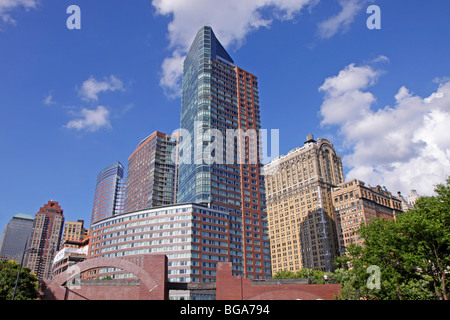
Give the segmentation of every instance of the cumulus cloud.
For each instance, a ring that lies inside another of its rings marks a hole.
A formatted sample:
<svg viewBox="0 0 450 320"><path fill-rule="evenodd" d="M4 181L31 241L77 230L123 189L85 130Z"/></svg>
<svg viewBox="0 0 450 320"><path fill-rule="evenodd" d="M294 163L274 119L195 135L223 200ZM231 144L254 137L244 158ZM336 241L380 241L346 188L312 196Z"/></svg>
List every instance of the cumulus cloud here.
<svg viewBox="0 0 450 320"><path fill-rule="evenodd" d="M97 108L89 107L71 107L69 113L73 119L67 122L63 127L67 129L71 129L81 131L95 132L103 128L112 129L110 118L119 118L133 108L133 104L127 104L120 110L103 106L97 104ZM105 77L100 81L91 76L87 80L82 83L81 87L76 87L77 92L80 99L90 104L98 102L100 94L104 92L125 91L123 83L120 79L112 75L108 77ZM52 91L46 97L43 102L47 105L55 104ZM75 112L76 108L80 111Z"/></svg>
<svg viewBox="0 0 450 320"><path fill-rule="evenodd" d="M273 20L286 20L293 19L302 9L316 4L319 0L230 0L224 1L214 0L153 0L152 2L157 14L171 17L171 21L168 26L168 36L170 43L171 55L162 62L160 84L168 96L174 97L180 95L182 68L184 58L198 30L205 25L210 25L224 46L241 46L248 34L263 27L269 27Z"/></svg>
<svg viewBox="0 0 450 320"><path fill-rule="evenodd" d="M15 19L12 18L11 13L13 11L20 8L24 8L27 10L36 8L38 4L38 0L0 0L0 18L3 22L7 23L14 24L16 23Z"/></svg>
<svg viewBox="0 0 450 320"><path fill-rule="evenodd" d="M341 7L341 11L337 14L326 20L322 22L318 25L318 33L320 37L327 39L332 37L340 31L345 32L353 22L357 13L361 11L368 2L368 0L338 0Z"/></svg>
<svg viewBox="0 0 450 320"><path fill-rule="evenodd" d="M181 54L177 51L175 51L172 56L165 59L164 60L161 67L161 72L160 85L164 90L167 97L171 98L175 98L181 96L181 86L180 84L185 56Z"/></svg>
<svg viewBox="0 0 450 320"><path fill-rule="evenodd" d="M321 109L324 118L322 124L338 124L356 119L366 115L371 105L376 100L372 93L361 91L375 82L380 73L367 66L359 67L352 63L343 70L339 72L338 76L326 79L324 83L318 90L325 92L325 99Z"/></svg>
<svg viewBox="0 0 450 320"><path fill-rule="evenodd" d="M400 88L394 98L394 105L374 110L373 105L377 98L367 90L378 81L382 72L369 65L357 66L351 63L335 76L327 79L319 89L325 96L321 107L322 125L336 125L346 144L352 150L343 157L344 165L350 168L346 178L357 178L371 184L385 185L390 191L407 193L412 189L416 189L423 194L432 194L435 184L443 182L450 173L450 136L448 132L448 124L450 120L450 81L440 83L436 91L426 97L417 96L404 86Z"/></svg>
<svg viewBox="0 0 450 320"><path fill-rule="evenodd" d="M98 95L102 92L111 91L124 90L123 84L121 80L116 77L112 75L108 78L106 78L102 81L98 81L91 76L88 80L84 81L79 91L79 95L82 100L89 101L98 101Z"/></svg>
<svg viewBox="0 0 450 320"><path fill-rule="evenodd" d="M79 131L84 130L92 132L97 131L102 128L112 128L109 119L110 112L105 106L99 106L95 109L89 109L83 108L80 113L79 119L69 121L65 126L66 128L71 129L75 129Z"/></svg>

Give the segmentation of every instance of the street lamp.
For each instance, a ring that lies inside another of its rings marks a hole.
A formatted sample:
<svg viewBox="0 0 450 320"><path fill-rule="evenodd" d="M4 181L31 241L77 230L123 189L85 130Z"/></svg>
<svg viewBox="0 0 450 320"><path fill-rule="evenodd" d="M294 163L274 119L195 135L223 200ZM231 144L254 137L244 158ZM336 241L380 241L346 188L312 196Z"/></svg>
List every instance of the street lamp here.
<svg viewBox="0 0 450 320"><path fill-rule="evenodd" d="M18 285L18 283L22 267L24 258L26 252L29 251L33 253L37 251L35 250L37 249L33 248L26 249L28 242L28 237L27 239L22 256L21 261L19 268L18 274L16 280L14 289L12 299L13 301L15 298L16 292Z"/></svg>

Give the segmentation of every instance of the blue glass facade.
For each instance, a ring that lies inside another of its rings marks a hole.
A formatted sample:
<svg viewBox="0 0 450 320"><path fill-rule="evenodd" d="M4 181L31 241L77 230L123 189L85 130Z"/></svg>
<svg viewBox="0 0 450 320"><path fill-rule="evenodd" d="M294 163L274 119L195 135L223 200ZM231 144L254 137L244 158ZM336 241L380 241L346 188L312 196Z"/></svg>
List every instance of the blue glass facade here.
<svg viewBox="0 0 450 320"><path fill-rule="evenodd" d="M116 162L103 169L98 175L96 184L93 208L91 220L91 224L99 220L118 214L123 213L124 207L126 182L123 177L124 173L124 167L120 162Z"/></svg>
<svg viewBox="0 0 450 320"><path fill-rule="evenodd" d="M239 185L239 170L236 164L229 165L225 164L209 164L203 160L210 156L203 151L211 142L211 136L205 133L210 129L220 129L225 137L225 129L234 129L238 126L236 92L236 75L234 68L233 61L215 36L210 27L203 27L197 34L186 58L184 64L182 90L181 119L180 127L190 134L190 143L186 145L191 149L181 151L190 153L190 159L181 163L178 168L179 183L178 185L177 202L210 203L223 204L236 206L233 212L238 213L240 204L239 197L240 192ZM222 197L214 197L211 183L213 176L222 173L229 178L226 182L233 186L232 194L227 194L226 187ZM213 118L212 108L221 108L224 116Z"/></svg>
<svg viewBox="0 0 450 320"><path fill-rule="evenodd" d="M33 216L22 214L18 214L13 217L5 227L2 236L0 243L0 259L13 260L20 264L22 256L27 241L31 236L34 220Z"/></svg>
<svg viewBox="0 0 450 320"><path fill-rule="evenodd" d="M260 124L257 77L234 65L232 59L218 40L210 27L206 26L198 31L184 62L182 89L181 114L180 128L182 129L179 146L178 184L177 203L198 203L240 218L241 224L235 224L229 228L239 237L230 238L230 245L239 249L241 259L232 261L234 274L252 278L261 278L270 277L270 248L267 230L264 176L259 173L262 165L259 134Z"/></svg>

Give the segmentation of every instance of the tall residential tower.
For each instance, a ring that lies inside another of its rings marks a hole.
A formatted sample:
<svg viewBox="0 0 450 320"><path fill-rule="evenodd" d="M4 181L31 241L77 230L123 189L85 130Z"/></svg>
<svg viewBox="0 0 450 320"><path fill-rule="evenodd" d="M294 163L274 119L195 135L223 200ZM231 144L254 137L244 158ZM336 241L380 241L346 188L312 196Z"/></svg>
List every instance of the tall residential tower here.
<svg viewBox="0 0 450 320"><path fill-rule="evenodd" d="M127 188L125 204L125 212L129 212L146 209L159 206L174 204L175 200L176 178L176 170L175 163L171 160L172 150L177 142L167 134L156 131L140 142L128 159L127 180Z"/></svg>
<svg viewBox="0 0 450 320"><path fill-rule="evenodd" d="M39 279L44 280L50 280L52 277L52 267L53 259L60 248L61 238L63 230L64 220L63 211L58 203L54 201L48 201L48 203L43 206L35 216L33 230L31 240L29 243L29 247L34 250L30 252L28 257L27 266L32 272L36 274Z"/></svg>
<svg viewBox="0 0 450 320"><path fill-rule="evenodd" d="M251 278L264 278L270 276L270 266L269 241L267 235L266 210L264 178L260 173L262 163L260 145L260 124L258 81L257 77L237 66L218 40L210 27L206 26L199 30L191 46L184 63L182 88L181 125L179 152L177 203L195 203L204 204L215 210L220 210L229 214L232 220L236 221L230 229L237 235L230 237L230 245L241 249L241 256L237 258L231 257L234 274L242 275Z"/></svg>

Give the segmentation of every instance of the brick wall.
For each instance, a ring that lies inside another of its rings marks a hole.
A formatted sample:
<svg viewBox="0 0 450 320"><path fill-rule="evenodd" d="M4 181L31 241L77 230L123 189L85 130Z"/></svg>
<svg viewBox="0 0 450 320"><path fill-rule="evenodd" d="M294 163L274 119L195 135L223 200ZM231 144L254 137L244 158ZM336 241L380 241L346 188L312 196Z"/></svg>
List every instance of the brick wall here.
<svg viewBox="0 0 450 320"><path fill-rule="evenodd" d="M306 284L271 284L267 285L259 284L252 284L250 279L246 279L239 276L232 276L232 268L231 263L219 263L217 272L216 295L216 300L294 300L298 299L305 300L333 300L333 297L338 294L341 289L341 285L337 284L316 285Z"/></svg>
<svg viewBox="0 0 450 320"><path fill-rule="evenodd" d="M164 255L143 255L140 266L128 260L117 258L103 258L89 259L71 267L64 272L60 274L51 281L44 281L41 286L40 299L43 300L168 300L167 277L167 257ZM92 269L114 267L119 268L136 276L139 281L132 281L124 280L123 282L117 281L104 280L104 285L98 285L101 283L91 283L88 285L82 283L77 283L73 286L65 286L66 282L77 274Z"/></svg>

